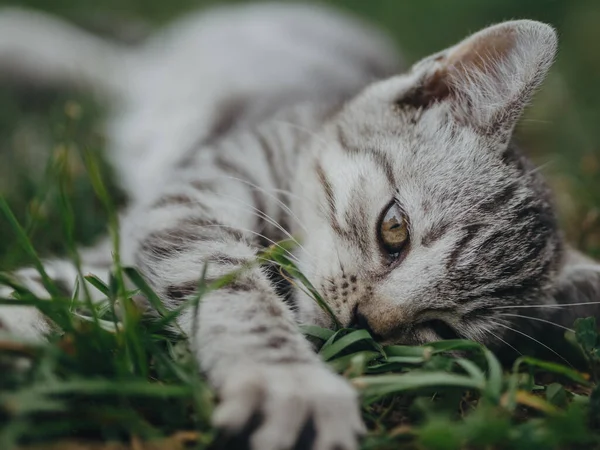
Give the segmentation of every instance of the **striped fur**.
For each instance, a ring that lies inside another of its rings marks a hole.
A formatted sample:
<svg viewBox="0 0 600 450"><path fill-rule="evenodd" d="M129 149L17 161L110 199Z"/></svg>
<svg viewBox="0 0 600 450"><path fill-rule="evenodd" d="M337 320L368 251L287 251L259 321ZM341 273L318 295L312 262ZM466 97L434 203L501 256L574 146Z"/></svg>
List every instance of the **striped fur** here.
<svg viewBox="0 0 600 450"><path fill-rule="evenodd" d="M600 291L599 265L565 251L550 196L540 175L521 154L510 138L516 121L550 66L557 46L553 29L537 22L517 21L491 27L442 52L421 61L403 75L396 75L400 62L384 38L362 24L326 10L273 4L217 10L182 20L136 49L114 51L110 45L65 26L55 19L28 12L10 10L0 13L0 23L10 23L11 34L5 36L0 25L0 68L26 72L36 81L62 81L93 87L120 100L108 129L111 155L133 202L122 218L122 252L124 263L139 268L169 309L179 305L192 294L206 263L208 280L214 280L254 260L259 250L283 238L299 238L300 245L290 256L327 301L343 325L366 327L384 343L419 343L458 335L496 346L523 338L506 328L518 324L496 309L596 298ZM331 326L330 319L303 292L295 292L293 306L286 302L273 268L254 266L231 284L204 297L197 317L187 310L180 318L201 364L221 396L214 423L237 431L259 411L265 419L251 439L252 449L289 449L308 418L313 418L317 429L314 449L354 449L361 426L354 393L346 383L323 367L295 326L297 322ZM392 202L407 216L410 239L397 258L384 253L378 234L378 221ZM30 337L48 331L48 325L28 309L0 309L0 323ZM84 255L93 271L107 272L110 261L104 244ZM66 262L48 262L52 275L71 287L77 275ZM95 55L84 70L78 70L77 55L83 50L73 42L88 42ZM56 58L40 60L39 71L30 73L40 48L47 48ZM17 273L39 291L35 275L27 270ZM93 65L108 62L114 71L93 72ZM44 34L64 30L49 41ZM111 79L97 81L98 72Z"/></svg>

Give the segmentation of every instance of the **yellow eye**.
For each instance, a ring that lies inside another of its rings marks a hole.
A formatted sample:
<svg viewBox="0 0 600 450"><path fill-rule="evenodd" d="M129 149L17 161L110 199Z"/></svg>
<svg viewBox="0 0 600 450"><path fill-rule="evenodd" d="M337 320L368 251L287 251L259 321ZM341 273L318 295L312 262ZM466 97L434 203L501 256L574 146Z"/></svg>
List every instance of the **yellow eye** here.
<svg viewBox="0 0 600 450"><path fill-rule="evenodd" d="M407 219L405 215L397 204L393 203L385 213L381 221L379 228L379 233L382 244L386 251L392 255L400 252L408 240L409 236Z"/></svg>

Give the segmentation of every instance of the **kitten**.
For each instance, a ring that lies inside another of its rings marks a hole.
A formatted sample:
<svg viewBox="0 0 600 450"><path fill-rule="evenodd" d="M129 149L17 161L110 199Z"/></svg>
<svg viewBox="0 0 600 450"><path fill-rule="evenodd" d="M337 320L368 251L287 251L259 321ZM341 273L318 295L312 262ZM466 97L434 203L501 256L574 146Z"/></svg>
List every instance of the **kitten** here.
<svg viewBox="0 0 600 450"><path fill-rule="evenodd" d="M119 47L43 14L7 9L0 12L0 71L19 79L91 89L115 108L108 126L109 151L132 206L122 215L122 255L124 264L137 267L170 309L192 294L204 264L208 262L208 280L215 279L252 260L263 246L293 235L301 238L292 258L320 292L343 326L365 327L383 343L417 344L448 337L468 338L497 347L524 340L518 319L522 307L598 300L600 293L600 266L564 246L546 184L510 140L516 121L551 66L556 50L556 34L550 26L527 20L507 22L484 29L452 47L422 60L405 73L390 43L376 31L352 19L322 8L271 4L218 9L182 20L137 47ZM302 291L295 292L293 309L285 303L264 268L253 268L226 287L205 296L196 317L188 310L178 320L221 400L213 418L217 427L238 431L258 412L264 419L249 440L254 450L291 448L308 419L315 423L314 449L354 449L363 430L354 390L320 361L295 326L297 322L331 326L331 319ZM0 308L1 325L28 338L40 338L49 327L33 308ZM111 255L105 242L82 253L87 271L107 275ZM575 315L594 313L588 309L531 308L538 319L570 325ZM64 285L73 286L78 275L68 261L47 260L47 271ZM24 269L17 274L37 295L46 295L34 270Z"/></svg>

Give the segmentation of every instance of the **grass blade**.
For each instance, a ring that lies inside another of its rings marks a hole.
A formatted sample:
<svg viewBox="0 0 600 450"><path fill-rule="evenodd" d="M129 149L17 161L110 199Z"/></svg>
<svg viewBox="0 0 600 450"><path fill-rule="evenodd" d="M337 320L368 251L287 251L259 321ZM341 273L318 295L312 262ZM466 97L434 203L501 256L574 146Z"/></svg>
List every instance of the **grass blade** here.
<svg viewBox="0 0 600 450"><path fill-rule="evenodd" d="M360 377L352 380L352 384L359 390L364 397L373 401L380 397L394 393L398 393L427 388L438 390L450 387L454 387L468 389L473 389L479 391L485 388L485 384L480 380L467 376L448 373L434 372L430 373L426 372L413 372L397 375L381 375Z"/></svg>
<svg viewBox="0 0 600 450"><path fill-rule="evenodd" d="M381 354L383 354L383 351L380 345L376 343L366 330L355 330L333 342L324 344L319 353L323 360L327 361L357 343L363 341L367 343Z"/></svg>
<svg viewBox="0 0 600 450"><path fill-rule="evenodd" d="M0 196L0 209L3 213L17 237L17 239L22 248L29 257L34 266L40 275L43 286L52 296L59 296L60 292L46 272L42 262L32 245L25 231L19 223L6 202L4 198Z"/></svg>

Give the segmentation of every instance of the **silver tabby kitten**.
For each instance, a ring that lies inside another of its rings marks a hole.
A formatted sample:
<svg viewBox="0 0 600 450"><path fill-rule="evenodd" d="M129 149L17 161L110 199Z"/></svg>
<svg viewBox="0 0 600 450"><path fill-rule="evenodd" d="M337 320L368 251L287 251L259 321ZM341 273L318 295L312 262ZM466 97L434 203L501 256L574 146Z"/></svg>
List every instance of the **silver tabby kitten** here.
<svg viewBox="0 0 600 450"><path fill-rule="evenodd" d="M564 246L548 191L539 174L510 141L515 122L550 68L556 51L556 34L550 26L527 20L507 22L486 29L402 72L394 49L379 33L349 18L321 8L273 4L221 9L184 19L138 46L121 48L43 14L14 10L0 11L0 72L22 80L92 89L115 110L107 127L111 156L132 204L122 217L123 263L139 268L169 308L176 306L192 293L204 264L209 261L209 279L217 278L253 259L261 247L293 234L301 243L292 257L321 293L344 326L366 327L384 343L418 343L457 335L494 346L515 345L525 338L514 315L523 311L517 307L598 300L600 292L600 266ZM327 316L303 292L296 292L294 309L283 302L265 268L255 268L226 287L205 297L197 317L189 310L180 319L199 361L222 399L213 421L224 429L239 430L259 411L265 419L250 438L253 450L290 449L309 417L316 423L315 449L355 449L362 426L353 389L321 363L296 327L296 322L331 325ZM1 325L28 338L39 338L49 327L34 309L5 307L0 310ZM103 243L82 253L90 273L105 274L110 270L109 246ZM589 310L536 308L537 318L570 325L574 317ZM76 270L66 261L49 260L46 268L53 277L72 287ZM35 271L26 269L17 273L30 288L45 296Z"/></svg>

